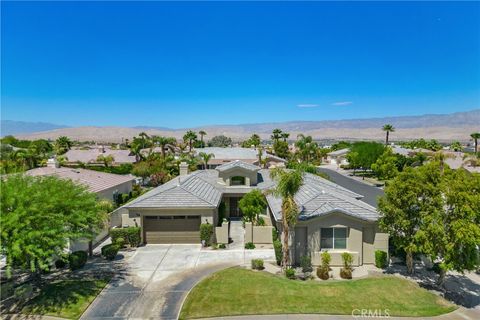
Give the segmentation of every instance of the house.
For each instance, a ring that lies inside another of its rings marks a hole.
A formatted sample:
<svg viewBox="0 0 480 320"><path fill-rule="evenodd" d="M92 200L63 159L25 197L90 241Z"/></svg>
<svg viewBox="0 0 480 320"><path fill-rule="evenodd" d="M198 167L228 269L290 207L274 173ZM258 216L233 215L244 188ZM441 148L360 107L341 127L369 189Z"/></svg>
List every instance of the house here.
<svg viewBox="0 0 480 320"><path fill-rule="evenodd" d="M274 187L276 182L270 179L270 171L243 161L235 160L212 169L196 171L188 174L185 163L181 168L181 175L163 185L156 188L123 206L129 212L122 218L122 225L139 225L142 229L142 239L144 243L200 243L199 230L201 222L216 225L220 215L234 219L241 219L242 213L238 204L243 195L255 188L265 191ZM320 253L327 249L332 255L332 265L341 265L341 253L350 252L354 257L354 265L374 264L374 250L388 250L388 236L380 231L377 223L379 216L375 208L361 201L362 196L320 177L306 173L305 182L296 196L295 200L301 211L298 222L291 239L293 260L298 264L302 255L310 255L314 264L320 264ZM275 227L281 230L281 199L269 194L266 198L268 204L267 213Z"/></svg>
<svg viewBox="0 0 480 320"><path fill-rule="evenodd" d="M92 170L77 168L60 167L59 163L54 159L48 159L46 167L41 167L33 169L27 171L26 174L32 176L55 176L64 179L69 179L73 181L86 186L88 190L97 194L99 198L106 199L112 201L120 194L126 194L131 193L135 177L131 175L121 175L101 172Z"/></svg>
<svg viewBox="0 0 480 320"><path fill-rule="evenodd" d="M342 149L330 152L327 155L327 159L328 163L332 164L341 165L348 165L348 161L346 157L348 153L350 150L349 148L346 148Z"/></svg>
<svg viewBox="0 0 480 320"><path fill-rule="evenodd" d="M123 164L132 164L136 162L135 156L131 154L130 150L114 149L108 147L102 146L94 146L92 147L71 149L66 152L64 156L66 157L67 164L71 164L71 165L80 163L98 165L103 165L103 163L97 160L100 155L105 157L112 156L114 160L112 165L117 166Z"/></svg>
<svg viewBox="0 0 480 320"><path fill-rule="evenodd" d="M214 156L208 163L208 168L213 169L223 164L228 163L235 160L240 160L246 163L254 164L259 165L259 148L253 148L231 147L227 148L215 147L206 147L204 148L199 148L194 150L196 157L202 152L208 154L213 154ZM266 166L267 168L280 165L281 166L285 164L287 160L263 151L261 156L262 160L266 160ZM201 164L200 167L203 168Z"/></svg>
<svg viewBox="0 0 480 320"><path fill-rule="evenodd" d="M116 197L122 194L127 194L131 192L134 184L135 177L131 175L120 175L107 173L84 169L61 167L55 159L48 159L46 167L40 167L26 171L26 175L39 177L44 176L55 176L62 179L69 179L79 184L86 186L88 190L97 194L98 198L114 201ZM90 245L87 239L79 239L74 241L70 241L68 249L73 252L79 250L85 251L96 245L104 239L109 234L107 225L95 238Z"/></svg>

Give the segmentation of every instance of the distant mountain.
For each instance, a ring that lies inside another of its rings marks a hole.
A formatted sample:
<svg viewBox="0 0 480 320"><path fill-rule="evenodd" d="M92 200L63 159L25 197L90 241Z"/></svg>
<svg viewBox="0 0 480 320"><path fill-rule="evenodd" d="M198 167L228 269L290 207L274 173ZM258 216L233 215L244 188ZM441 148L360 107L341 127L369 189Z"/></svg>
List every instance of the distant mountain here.
<svg viewBox="0 0 480 320"><path fill-rule="evenodd" d="M468 141L470 133L480 131L480 109L471 111L448 114L394 117L342 120L316 121L294 121L279 123L267 123L232 125L215 125L181 129L141 126L132 128L128 127L84 127L66 128L49 131L18 135L25 139L37 139L41 138L54 139L62 135L68 136L74 140L85 141L110 142L119 142L125 139L130 139L143 131L150 135L172 136L180 139L187 129L191 129L196 131L203 130L207 132L207 139L220 134L226 135L237 141L242 140L257 132L263 139L269 139L273 129L278 128L290 133L290 137L293 141L299 133L313 136L316 140L338 140L342 139L355 140L363 139L384 140L384 133L380 128L387 123L391 124L397 129L391 135L392 141L414 139L422 137L426 139L437 139L443 141L449 141L453 140Z"/></svg>
<svg viewBox="0 0 480 320"><path fill-rule="evenodd" d="M34 133L38 132L47 131L64 128L67 128L67 126L41 122L30 122L7 120L1 120L0 129L0 136Z"/></svg>

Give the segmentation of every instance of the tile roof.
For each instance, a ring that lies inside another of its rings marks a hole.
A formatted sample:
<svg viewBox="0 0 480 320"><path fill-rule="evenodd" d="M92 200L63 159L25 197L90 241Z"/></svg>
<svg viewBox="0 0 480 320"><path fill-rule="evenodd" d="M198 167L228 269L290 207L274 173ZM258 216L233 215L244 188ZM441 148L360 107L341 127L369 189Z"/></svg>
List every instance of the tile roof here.
<svg viewBox="0 0 480 320"><path fill-rule="evenodd" d="M101 147L97 148L87 149L86 150L80 149L72 149L66 152L65 155L68 160L68 162L73 163L79 161L83 163L97 163L97 157L100 155L106 156L110 155L113 156L115 163L135 163L136 161L135 156L131 155L129 150L112 149L108 148L103 148L104 152L100 151Z"/></svg>
<svg viewBox="0 0 480 320"><path fill-rule="evenodd" d="M75 182L85 185L92 192L98 192L115 187L126 182L135 180L135 177L131 175L121 175L101 172L87 169L62 167L58 168L48 167L41 167L26 171L26 174L32 176L56 176L63 179L70 179Z"/></svg>
<svg viewBox="0 0 480 320"><path fill-rule="evenodd" d="M222 172L228 171L235 168L242 168L249 171L256 171L260 170L260 167L254 165L243 161L237 160L224 164L219 166L215 168L217 171Z"/></svg>
<svg viewBox="0 0 480 320"><path fill-rule="evenodd" d="M219 203L223 193L243 193L255 188L265 191L274 187L275 183L270 177L269 169L259 169L258 174L258 185L252 188L244 187L240 189L220 183L217 170L198 170L186 176L178 177L161 186L160 186L124 206L130 208L181 208L204 207L215 208ZM315 175L307 173L304 180L304 184L294 199L302 211L298 219L305 220L335 212L341 212L357 218L369 221L376 221L379 217L375 208L359 200L362 196L325 179ZM281 199L268 193L267 200L276 220L281 220Z"/></svg>

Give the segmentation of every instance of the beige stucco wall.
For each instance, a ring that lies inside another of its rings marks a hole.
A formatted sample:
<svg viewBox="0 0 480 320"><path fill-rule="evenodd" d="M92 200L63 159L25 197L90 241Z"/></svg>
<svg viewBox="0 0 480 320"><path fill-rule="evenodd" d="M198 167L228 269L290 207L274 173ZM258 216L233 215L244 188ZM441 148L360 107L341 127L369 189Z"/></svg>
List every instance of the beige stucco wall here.
<svg viewBox="0 0 480 320"><path fill-rule="evenodd" d="M221 227L215 227L215 231L216 239L217 243L228 244L229 242L229 223L223 223Z"/></svg>
<svg viewBox="0 0 480 320"><path fill-rule="evenodd" d="M252 172L252 171L241 168L233 168L233 169L223 172L219 172L219 178L220 178L225 182L227 186L230 186L230 179L231 177L240 176L245 177L245 185L249 186L253 186L257 184L257 172Z"/></svg>
<svg viewBox="0 0 480 320"><path fill-rule="evenodd" d="M388 250L388 235L380 231L375 223L365 221L348 216L340 212L321 217L315 218L297 223L296 232L292 235L291 246L292 251L291 255L297 260L300 256L298 252L295 255L295 250L303 250L311 256L313 265L319 265L321 262L320 256L321 250L320 246L321 232L321 228L340 227L347 227L347 248L342 250L338 249L328 250L332 258L331 266L342 266L341 253L348 252L352 254L354 258L354 265L357 266L363 264L374 264L374 251L380 248L386 251ZM303 235L306 231L306 236Z"/></svg>
<svg viewBox="0 0 480 320"><path fill-rule="evenodd" d="M245 226L245 242L252 242L255 244L271 244L273 243L272 238L272 231L273 227L271 226L253 226L253 229L252 227L252 223L246 221Z"/></svg>
<svg viewBox="0 0 480 320"><path fill-rule="evenodd" d="M106 199L112 201L114 201L113 196L116 190L120 194L125 193L129 193L132 191L133 185L133 181L128 181L124 183L108 189L103 190L99 192L97 192L98 197L101 199Z"/></svg>

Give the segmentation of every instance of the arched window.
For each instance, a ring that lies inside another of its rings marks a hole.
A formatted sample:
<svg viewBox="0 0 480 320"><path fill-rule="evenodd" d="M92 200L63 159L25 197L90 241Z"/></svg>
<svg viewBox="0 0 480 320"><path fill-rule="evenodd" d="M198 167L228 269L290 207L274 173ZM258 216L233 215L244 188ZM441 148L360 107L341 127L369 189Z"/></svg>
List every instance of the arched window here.
<svg viewBox="0 0 480 320"><path fill-rule="evenodd" d="M245 177L239 176L235 176L230 178L230 185L234 186L245 185Z"/></svg>

